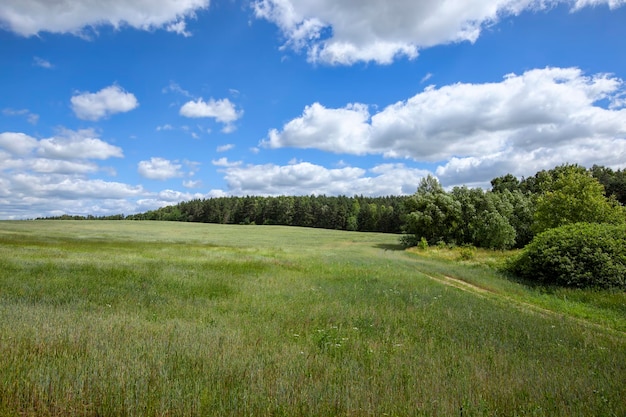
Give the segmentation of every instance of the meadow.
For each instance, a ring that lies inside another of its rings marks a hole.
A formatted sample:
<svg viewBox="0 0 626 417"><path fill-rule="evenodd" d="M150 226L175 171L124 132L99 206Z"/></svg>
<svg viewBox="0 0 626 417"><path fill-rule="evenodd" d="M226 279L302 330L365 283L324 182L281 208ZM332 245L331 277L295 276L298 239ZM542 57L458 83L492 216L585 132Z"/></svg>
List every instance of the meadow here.
<svg viewBox="0 0 626 417"><path fill-rule="evenodd" d="M136 221L0 221L0 416L569 416L626 416L626 293L539 287L503 276L496 269L508 253L439 248L402 250L397 235L272 226L245 226Z"/></svg>

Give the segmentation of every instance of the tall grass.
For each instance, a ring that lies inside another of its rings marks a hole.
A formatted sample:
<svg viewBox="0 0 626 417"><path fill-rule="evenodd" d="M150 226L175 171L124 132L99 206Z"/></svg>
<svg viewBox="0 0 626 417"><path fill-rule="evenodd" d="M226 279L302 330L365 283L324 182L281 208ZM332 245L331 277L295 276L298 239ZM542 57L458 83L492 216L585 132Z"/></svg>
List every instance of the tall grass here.
<svg viewBox="0 0 626 417"><path fill-rule="evenodd" d="M513 277L504 280L500 271L509 257L514 256L515 252L492 251L481 249L473 249L470 259L463 259L462 254L463 248L433 248L424 249L409 249L409 253L416 255L413 259L417 268L431 274L456 277L490 292L495 298L506 302L515 301L522 304L528 304L560 314L564 314L573 318L613 330L618 333L626 333L626 292L618 290L605 290L570 288L522 281Z"/></svg>
<svg viewBox="0 0 626 417"><path fill-rule="evenodd" d="M451 274L458 266L431 259L426 267L422 258L397 250L395 236L294 228L163 223L45 221L41 222L0 222L0 415L55 416L201 416L338 415L343 416L418 415L525 415L542 416L625 415L626 404L626 337L622 334L584 325L564 313L544 315L516 307L496 297L470 293L434 281L421 272ZM493 283L501 277L481 278Z"/></svg>

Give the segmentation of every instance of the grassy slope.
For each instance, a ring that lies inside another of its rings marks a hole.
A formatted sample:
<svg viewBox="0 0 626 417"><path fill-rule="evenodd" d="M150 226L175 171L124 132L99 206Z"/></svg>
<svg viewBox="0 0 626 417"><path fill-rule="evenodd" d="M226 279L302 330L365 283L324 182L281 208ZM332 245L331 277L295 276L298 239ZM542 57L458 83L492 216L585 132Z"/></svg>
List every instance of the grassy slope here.
<svg viewBox="0 0 626 417"><path fill-rule="evenodd" d="M504 280L480 265L462 265L432 251L418 256L397 249L397 236L268 226L235 226L147 222L0 222L0 415L189 415L595 415L622 415L626 414L626 342L623 310L624 294L578 294L573 301L564 300L562 292L541 290ZM440 281L451 275L488 290L460 289ZM530 308L523 303L549 308L557 314Z"/></svg>

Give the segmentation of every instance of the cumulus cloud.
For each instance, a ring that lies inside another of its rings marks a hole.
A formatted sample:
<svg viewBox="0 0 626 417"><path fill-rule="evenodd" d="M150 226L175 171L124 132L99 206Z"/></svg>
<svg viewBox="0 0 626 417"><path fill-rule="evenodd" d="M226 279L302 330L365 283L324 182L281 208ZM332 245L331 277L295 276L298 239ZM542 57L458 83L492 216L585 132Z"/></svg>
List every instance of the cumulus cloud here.
<svg viewBox="0 0 626 417"><path fill-rule="evenodd" d="M37 146L38 142L35 138L29 136L23 133L15 132L4 132L0 134L0 149L3 149L14 155L21 156L29 154Z"/></svg>
<svg viewBox="0 0 626 417"><path fill-rule="evenodd" d="M578 10L582 8L590 6L593 7L603 5L608 5L610 9L614 9L626 5L626 0L575 0L573 10Z"/></svg>
<svg viewBox="0 0 626 417"><path fill-rule="evenodd" d="M545 9L563 3L575 10L585 7L606 4L613 9L626 4L626 0L449 0L391 0L382 2L377 0L363 0L356 2L352 0L256 0L252 6L256 17L275 23L280 29L287 40L283 47L307 51L309 61L345 65L349 65L359 61L371 61L387 65L398 57L416 58L420 49L442 44L466 41L475 43L484 27L495 23L504 16L518 14L525 10Z"/></svg>
<svg viewBox="0 0 626 417"><path fill-rule="evenodd" d="M139 186L133 187L126 184L115 182L109 182L97 179L92 180L77 178L68 178L65 176L57 176L53 175L49 176L33 175L25 173L15 175L13 183L20 187L22 191L31 196L48 197L62 197L68 199L95 198L122 198L139 195L144 190Z"/></svg>
<svg viewBox="0 0 626 417"><path fill-rule="evenodd" d="M77 117L84 120L96 121L114 114L134 110L139 104L134 95L125 91L117 85L112 85L101 90L95 93L85 92L77 94L71 98L72 109Z"/></svg>
<svg viewBox="0 0 626 417"><path fill-rule="evenodd" d="M209 0L154 0L150 1L134 0L70 0L60 1L38 0L4 0L0 6L0 25L18 34L25 36L31 36L43 32L83 34L86 28L101 25L110 25L116 28L127 25L134 28L148 30L162 28L187 36L185 25L186 19L193 18L196 12L209 7Z"/></svg>
<svg viewBox="0 0 626 417"><path fill-rule="evenodd" d="M287 146L301 148L314 148L332 152L362 155L368 151L368 140L370 136L369 114L367 106L362 104L351 104L341 109L328 109L317 102L304 109L302 116L287 123L281 131L274 129L270 130L267 140L261 142L262 146L273 148Z"/></svg>
<svg viewBox="0 0 626 417"><path fill-rule="evenodd" d="M228 133L232 133L235 129L233 123L243 116L243 111L238 109L228 98L216 100L212 98L205 102L202 98L193 101L189 101L182 106L179 112L182 116L190 118L211 118L225 125L221 132Z"/></svg>
<svg viewBox="0 0 626 417"><path fill-rule="evenodd" d="M65 129L60 131L60 135L39 141L37 153L41 156L54 159L98 159L102 160L114 157L123 157L123 153L122 149L99 139L95 131L91 129L87 129L75 131Z"/></svg>
<svg viewBox="0 0 626 417"><path fill-rule="evenodd" d="M52 137L39 140L20 132L0 132L0 149L4 149L14 156L31 157L35 154L39 157L47 159L64 160L79 160L98 159L102 160L114 157L123 157L122 149L99 139L95 131L91 129L87 129L75 131L67 129L61 129L58 134Z"/></svg>
<svg viewBox="0 0 626 417"><path fill-rule="evenodd" d="M256 165L226 164L223 170L230 194L239 195L307 195L313 194L340 195L361 195L372 196L409 194L415 192L419 180L426 175L426 171L407 167L402 164L386 164L377 166L369 170L356 167L346 167L331 169L307 162L299 162L281 166L273 164Z"/></svg>
<svg viewBox="0 0 626 417"><path fill-rule="evenodd" d="M122 150L103 141L91 130L74 131L62 128L55 136L44 139L38 139L20 132L0 132L0 182L2 189L0 193L0 217L5 219L57 215L59 210L68 213L76 213L79 208L83 209L83 214L94 214L103 213L104 207L113 207L113 201L120 205L127 198L133 197L144 192L142 188L120 183L88 178L89 175L101 172L110 172L109 168L101 167L91 160L101 160L113 157L123 157Z"/></svg>
<svg viewBox="0 0 626 417"><path fill-rule="evenodd" d="M96 164L89 161L78 160L78 161L57 160L42 158L35 158L22 161L23 163L20 168L37 173L48 174L52 173L70 175L84 175L98 172L101 168Z"/></svg>
<svg viewBox="0 0 626 417"><path fill-rule="evenodd" d="M96 175L115 175L112 168L100 165L93 161L123 156L122 150L105 142L91 129L75 131L61 128L54 137L38 139L21 132L0 132L0 219L17 219L56 216L64 214L101 216L124 213L128 214L156 209L161 206L195 198L205 198L210 195L192 194L169 190L150 192L141 186L92 177ZM198 163L186 160L181 163L154 158L142 165L148 174L160 179L170 175L181 176L183 166L188 170L187 174L192 177L198 168ZM184 185L188 187L201 186L199 181L186 181Z"/></svg>
<svg viewBox="0 0 626 417"><path fill-rule="evenodd" d="M538 165L515 161L541 160L540 165L568 162L585 164L602 162L613 166L626 159L626 108L613 106L605 108L597 104L604 101L616 103L615 97L622 97L624 93L624 81L608 74L586 75L578 68L546 68L527 71L521 75L509 74L500 82L480 84L455 84L437 88L432 86L406 100L393 104L370 116L364 105L353 104L345 108L329 109L316 103L306 108L302 116L286 123L281 130L271 130L261 145L270 148L290 147L319 149L338 153L357 154L378 154L388 157L430 162L449 161L441 170L441 175L452 177L451 172L470 172L499 161L509 167Z"/></svg>
<svg viewBox="0 0 626 417"><path fill-rule="evenodd" d="M40 159L34 160L24 160L22 166L7 169L3 162L0 172L0 182L3 192L0 193L0 218L7 219L16 219L42 217L65 214L100 215L106 215L132 211L134 207L130 200L147 194L141 186L133 186L117 182L111 182L98 179L89 179L82 175L91 171L83 169L80 163L74 163L66 161L47 161ZM43 166L47 163L59 164L50 171ZM74 165L75 172L70 165Z"/></svg>
<svg viewBox="0 0 626 417"><path fill-rule="evenodd" d="M501 152L487 153L478 157L470 157L452 158L436 168L435 173L444 186L466 185L472 187L478 187L489 188L490 180L505 173L511 173L519 177L528 177L543 169L549 169L564 163L577 163L583 166L590 167L595 164L611 167L615 169L626 168L626 138L602 141L584 140L573 141L561 147L540 147L530 150L518 150L508 149Z"/></svg>
<svg viewBox="0 0 626 417"><path fill-rule="evenodd" d="M223 157L216 160L212 160L212 164L215 166L226 167L240 166L242 163L241 161L229 161L227 157Z"/></svg>
<svg viewBox="0 0 626 417"><path fill-rule="evenodd" d="M165 180L173 178L182 177L184 174L182 170L182 165L177 162L158 157L154 157L147 161L140 161L138 164L138 171L141 176L148 179Z"/></svg>

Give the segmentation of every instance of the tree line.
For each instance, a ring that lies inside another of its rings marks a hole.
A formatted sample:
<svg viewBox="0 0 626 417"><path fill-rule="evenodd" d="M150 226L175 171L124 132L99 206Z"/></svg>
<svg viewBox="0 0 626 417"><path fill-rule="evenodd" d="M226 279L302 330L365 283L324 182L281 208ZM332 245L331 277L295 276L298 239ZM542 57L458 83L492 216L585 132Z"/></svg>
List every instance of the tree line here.
<svg viewBox="0 0 626 417"><path fill-rule="evenodd" d="M267 197L258 196L224 197L205 199L197 199L139 214L127 216L126 219L137 220L155 220L234 224L281 225L370 232L401 233L405 214L405 203L407 196L370 197L358 196L351 197L341 196L310 195L312 196L289 196Z"/></svg>
<svg viewBox="0 0 626 417"><path fill-rule="evenodd" d="M446 192L436 178L429 176L420 180L415 194L408 196L367 197L361 196L329 196L321 195L264 197L260 196L226 197L191 200L139 214L87 217L65 215L49 219L155 220L233 224L282 225L369 232L403 233L402 242L407 245L434 244L470 245L494 249L521 248L530 242L535 235L548 228L560 226L563 221L571 222L586 221L617 223L625 216L623 207L626 203L626 170L618 170L596 165L589 169L576 165L565 164L549 170L543 170L530 177L521 179L509 174L492 179L490 191L477 188L457 187Z"/></svg>
<svg viewBox="0 0 626 417"><path fill-rule="evenodd" d="M626 175L624 171L597 166L587 169L578 165L565 164L549 170L538 171L533 177L519 179L511 174L495 178L491 182L492 188L488 191L457 186L447 193L435 177L429 176L421 180L416 193L407 200L403 242L406 246L440 244L467 245L495 249L523 248L538 234L546 230L569 224L582 222L620 224L626 222L626 212L624 208L626 201Z"/></svg>

